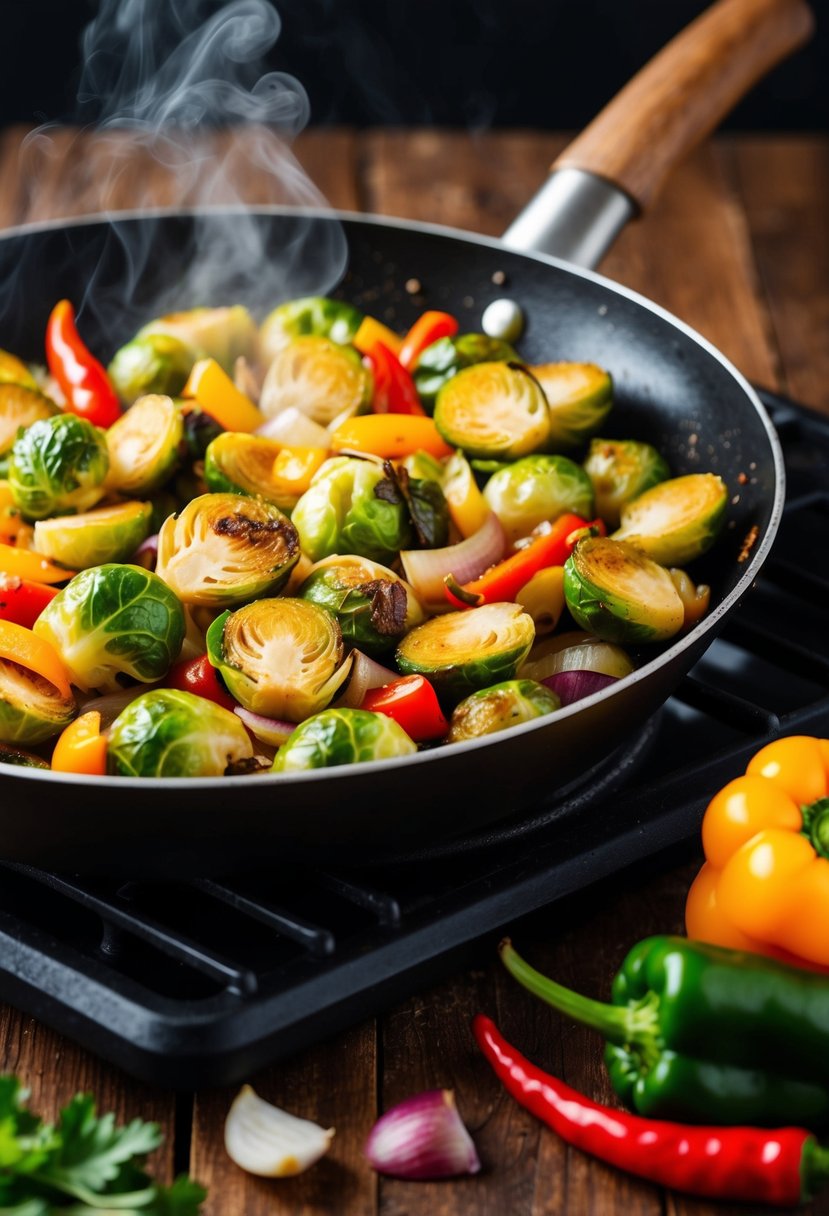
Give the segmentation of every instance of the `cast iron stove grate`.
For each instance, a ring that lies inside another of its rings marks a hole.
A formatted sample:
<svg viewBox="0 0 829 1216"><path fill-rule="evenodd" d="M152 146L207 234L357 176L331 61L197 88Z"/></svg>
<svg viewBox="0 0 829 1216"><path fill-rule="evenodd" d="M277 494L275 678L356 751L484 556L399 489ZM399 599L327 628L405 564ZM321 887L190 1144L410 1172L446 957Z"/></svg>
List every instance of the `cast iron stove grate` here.
<svg viewBox="0 0 829 1216"><path fill-rule="evenodd" d="M516 918L695 836L710 793L742 770L749 755L777 733L826 733L829 726L829 635L825 627L829 587L829 552L824 544L829 508L829 421L765 394L787 456L788 502L778 541L756 587L662 712L626 752L626 769L641 755L647 761L637 773L609 770L602 798L612 797L612 815L601 813L601 801L582 816L579 793L552 813L547 807L467 841L421 854L416 865L386 866L361 873L298 867L233 881L201 880L173 884L119 883L60 876L18 865L5 865L0 890L0 995L138 1076L167 1085L188 1087L232 1081L403 996L423 981L450 952Z"/></svg>

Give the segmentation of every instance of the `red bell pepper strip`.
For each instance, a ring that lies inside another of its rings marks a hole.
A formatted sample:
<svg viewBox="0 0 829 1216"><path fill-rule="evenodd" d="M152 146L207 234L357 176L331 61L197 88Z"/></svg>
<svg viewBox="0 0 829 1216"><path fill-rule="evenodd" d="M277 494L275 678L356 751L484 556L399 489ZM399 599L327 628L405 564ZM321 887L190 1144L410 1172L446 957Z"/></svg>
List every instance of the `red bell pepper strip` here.
<svg viewBox="0 0 829 1216"><path fill-rule="evenodd" d="M411 414L420 415L425 414L410 374L400 363L391 350L379 340L372 343L364 352L364 357L368 362L374 375L374 390L372 408L374 413Z"/></svg>
<svg viewBox="0 0 829 1216"><path fill-rule="evenodd" d="M382 687L369 690L364 697L361 708L373 712L382 713L394 720L416 743L444 738L450 726L440 708L436 694L430 683L422 675L410 675L394 681Z"/></svg>
<svg viewBox="0 0 829 1216"><path fill-rule="evenodd" d="M170 669L165 684L169 688L188 692L213 702L233 712L237 703L219 682L215 671L206 654L193 659L180 661Z"/></svg>
<svg viewBox="0 0 829 1216"><path fill-rule="evenodd" d="M819 1146L810 1131L792 1126L773 1130L739 1126L690 1126L668 1121L653 1120L597 1104L525 1059L503 1038L491 1020L478 1014L473 1021L473 1032L481 1050L506 1090L516 1101L553 1129L563 1140L605 1162L657 1184L704 1197L737 1200L788 1207L806 1201L829 1177L829 1150Z"/></svg>
<svg viewBox="0 0 829 1216"><path fill-rule="evenodd" d="M42 611L58 593L57 588L0 572L0 620L10 621L30 629Z"/></svg>
<svg viewBox="0 0 829 1216"><path fill-rule="evenodd" d="M120 402L103 366L91 353L81 339L76 329L73 309L69 300L61 300L52 311L46 329L46 354L49 370L60 386L66 399L66 409L102 428L109 428L122 414Z"/></svg>
<svg viewBox="0 0 829 1216"><path fill-rule="evenodd" d="M434 342L441 338L454 336L458 332L459 324L456 318L447 313L435 310L429 310L422 314L412 326L405 337L398 358L403 367L408 370L413 370L422 352Z"/></svg>
<svg viewBox="0 0 829 1216"><path fill-rule="evenodd" d="M540 534L528 545L489 569L476 579L464 585L458 585L450 574L446 580L446 597L457 608L474 607L497 602L514 602L518 593L538 571L554 566L563 566L578 541L588 530L594 534L606 535L604 522L599 519L589 522L574 514L565 514L555 521L549 531Z"/></svg>

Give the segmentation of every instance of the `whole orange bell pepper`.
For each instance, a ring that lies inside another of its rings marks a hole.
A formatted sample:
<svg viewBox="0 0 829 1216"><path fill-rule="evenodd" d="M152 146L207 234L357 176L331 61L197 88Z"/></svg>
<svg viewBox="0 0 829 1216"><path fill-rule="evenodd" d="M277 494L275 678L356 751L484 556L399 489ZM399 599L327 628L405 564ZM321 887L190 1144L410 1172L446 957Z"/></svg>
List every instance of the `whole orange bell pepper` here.
<svg viewBox="0 0 829 1216"><path fill-rule="evenodd" d="M703 818L702 837L706 862L692 885L685 910L688 936L732 948L747 949L811 967L829 968L829 740L794 735L777 740L760 750L749 763L746 774L729 783L712 799Z"/></svg>

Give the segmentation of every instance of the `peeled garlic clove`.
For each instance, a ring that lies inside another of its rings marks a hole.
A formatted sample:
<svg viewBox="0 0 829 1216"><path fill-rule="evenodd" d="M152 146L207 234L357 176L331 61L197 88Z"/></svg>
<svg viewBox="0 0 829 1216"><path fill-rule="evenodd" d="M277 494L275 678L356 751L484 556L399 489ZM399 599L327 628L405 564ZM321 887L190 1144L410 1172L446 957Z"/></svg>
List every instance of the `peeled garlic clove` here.
<svg viewBox="0 0 829 1216"><path fill-rule="evenodd" d="M481 1168L475 1146L456 1108L452 1090L433 1090L409 1098L387 1111L374 1126L365 1145L364 1153L372 1167L379 1172L400 1178L423 1180L477 1173Z"/></svg>
<svg viewBox="0 0 829 1216"><path fill-rule="evenodd" d="M235 1163L248 1172L264 1177L283 1177L299 1174L311 1166L327 1152L334 1134L334 1129L326 1130L312 1122L292 1115L262 1100L249 1085L244 1085L232 1104L225 1123L225 1145L227 1153Z"/></svg>

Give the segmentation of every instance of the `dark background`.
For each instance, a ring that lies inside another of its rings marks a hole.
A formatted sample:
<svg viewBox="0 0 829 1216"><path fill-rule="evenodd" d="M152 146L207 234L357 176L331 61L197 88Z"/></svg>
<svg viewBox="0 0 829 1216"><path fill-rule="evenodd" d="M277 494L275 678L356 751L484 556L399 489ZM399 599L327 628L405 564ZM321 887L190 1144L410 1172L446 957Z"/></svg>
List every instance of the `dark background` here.
<svg viewBox="0 0 829 1216"><path fill-rule="evenodd" d="M284 30L267 66L289 71L300 79L309 92L314 123L397 124L433 123L460 126L519 125L564 129L581 127L653 52L707 6L705 0L276 0ZM80 31L96 10L95 0L0 0L4 49L0 88L0 123L71 118L78 76ZM726 124L737 129L826 129L829 122L829 0L811 0L819 22L814 43L763 81Z"/></svg>

